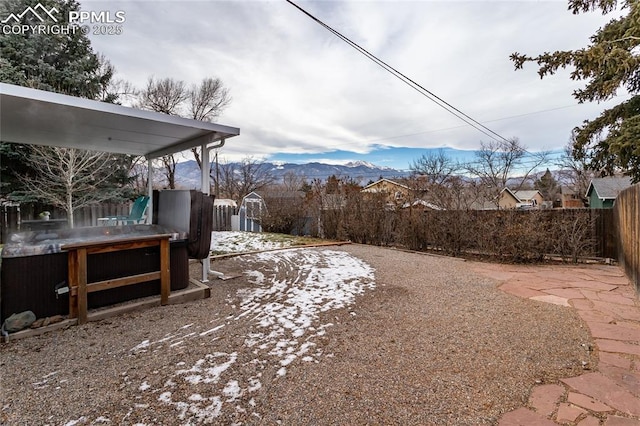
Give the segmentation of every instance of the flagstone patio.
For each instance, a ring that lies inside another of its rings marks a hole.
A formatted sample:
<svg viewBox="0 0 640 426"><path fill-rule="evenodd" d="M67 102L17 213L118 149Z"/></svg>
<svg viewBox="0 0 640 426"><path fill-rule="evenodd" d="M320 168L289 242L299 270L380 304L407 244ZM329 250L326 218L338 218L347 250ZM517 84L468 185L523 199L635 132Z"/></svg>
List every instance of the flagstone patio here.
<svg viewBox="0 0 640 426"><path fill-rule="evenodd" d="M594 353L598 360L597 366L580 376L563 379L557 384L542 384L535 387L526 406L505 414L500 421L499 425L548 425L567 424L583 426L597 425L612 426L640 425L640 301L632 286L620 268L606 265L569 266L565 265L539 266L528 266L473 263L473 269L502 282L500 289L515 296L575 309L587 326L595 342Z"/></svg>

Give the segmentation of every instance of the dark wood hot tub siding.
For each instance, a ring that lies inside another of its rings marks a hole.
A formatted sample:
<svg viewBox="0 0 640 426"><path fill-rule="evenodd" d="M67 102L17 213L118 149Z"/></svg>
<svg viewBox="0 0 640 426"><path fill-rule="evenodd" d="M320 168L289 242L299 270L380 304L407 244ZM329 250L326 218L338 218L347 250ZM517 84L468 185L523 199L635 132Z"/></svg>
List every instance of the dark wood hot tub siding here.
<svg viewBox="0 0 640 426"><path fill-rule="evenodd" d="M38 319L58 314L67 315L69 310L67 293L56 298L54 289L57 284L68 279L67 252L42 255L7 258L2 258L0 292L0 310L1 322L11 314L29 310L33 311ZM99 281L158 270L160 266L159 247L146 248L90 255L87 259L88 282ZM96 308L148 296L160 294L160 280L155 280L134 285L111 289L88 294L88 308ZM187 288L189 280L188 256L186 242L176 241L170 243L170 271L172 291Z"/></svg>

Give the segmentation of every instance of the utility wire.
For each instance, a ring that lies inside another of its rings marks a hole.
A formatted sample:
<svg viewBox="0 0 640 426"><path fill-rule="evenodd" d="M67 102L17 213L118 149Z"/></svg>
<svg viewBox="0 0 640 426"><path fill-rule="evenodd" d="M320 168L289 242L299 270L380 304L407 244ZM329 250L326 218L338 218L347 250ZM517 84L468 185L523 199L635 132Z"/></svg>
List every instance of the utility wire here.
<svg viewBox="0 0 640 426"><path fill-rule="evenodd" d="M345 42L382 68L393 75L407 85L429 99L448 112L493 139L499 139L505 142L511 142L501 135L490 129L452 105L396 69L369 52L365 49L305 10L296 4L291 0L285 0L301 12Z"/></svg>

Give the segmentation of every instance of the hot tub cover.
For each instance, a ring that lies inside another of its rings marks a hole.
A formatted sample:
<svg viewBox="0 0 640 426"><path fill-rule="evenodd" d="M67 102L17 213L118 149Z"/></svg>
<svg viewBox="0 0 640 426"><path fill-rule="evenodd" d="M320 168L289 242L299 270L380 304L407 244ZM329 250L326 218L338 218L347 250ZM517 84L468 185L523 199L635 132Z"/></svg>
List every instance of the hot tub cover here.
<svg viewBox="0 0 640 426"><path fill-rule="evenodd" d="M20 257L56 253L62 252L61 247L68 244L91 241L99 242L113 240L128 237L149 236L163 234L172 234L171 240L183 240L187 238L186 234L158 225L126 225L122 226L105 226L55 230L29 231L12 234L8 243L3 247L2 258Z"/></svg>

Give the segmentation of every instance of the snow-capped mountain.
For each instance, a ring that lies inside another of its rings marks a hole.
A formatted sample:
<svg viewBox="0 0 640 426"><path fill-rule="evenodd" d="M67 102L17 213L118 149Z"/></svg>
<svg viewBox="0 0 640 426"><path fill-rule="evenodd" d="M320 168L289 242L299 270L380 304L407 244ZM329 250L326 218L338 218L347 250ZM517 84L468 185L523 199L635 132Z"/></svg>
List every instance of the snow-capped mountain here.
<svg viewBox="0 0 640 426"><path fill-rule="evenodd" d="M333 175L340 178L354 179L364 185L382 178L397 178L409 176L410 172L375 165L365 161L353 161L344 165L328 164L315 162L303 164L262 162L260 166L266 168L278 181L288 174L293 174L299 176L304 176L309 183L315 179L323 181ZM177 184L184 188L200 188L200 171L195 161L191 160L184 162L178 163L176 168ZM242 166L238 163L229 164L237 169ZM227 167L226 164L219 167Z"/></svg>

